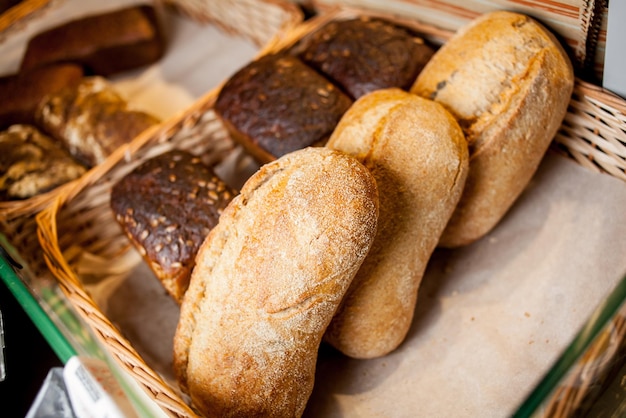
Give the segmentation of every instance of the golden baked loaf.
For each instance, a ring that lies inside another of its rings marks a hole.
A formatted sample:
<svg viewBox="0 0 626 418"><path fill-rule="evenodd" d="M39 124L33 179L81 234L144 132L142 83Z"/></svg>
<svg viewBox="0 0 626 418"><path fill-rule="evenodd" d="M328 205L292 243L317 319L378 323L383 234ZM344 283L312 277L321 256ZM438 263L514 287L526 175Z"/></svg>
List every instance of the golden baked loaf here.
<svg viewBox="0 0 626 418"><path fill-rule="evenodd" d="M452 115L437 103L396 88L374 91L361 97L344 115L326 146L354 156L370 169L376 179L379 192L380 211L378 232L369 254L358 272L325 336L326 340L346 355L357 358L370 358L382 356L397 348L405 338L413 318L419 286L429 259L461 195L468 170L468 148L461 129Z"/></svg>
<svg viewBox="0 0 626 418"><path fill-rule="evenodd" d="M457 118L468 140L470 152L470 171L461 201L440 241L442 247L455 247L468 244L482 237L496 225L518 197L531 179L564 118L574 85L574 76L571 61L557 39L546 29L530 17L517 13L498 11L481 16L459 31L436 52L417 78L410 91L441 103Z"/></svg>
<svg viewBox="0 0 626 418"><path fill-rule="evenodd" d="M288 154L260 168L244 185L239 195L231 201L199 250L189 287L183 299L179 321L174 340L174 369L182 389L189 394L194 406L205 416L226 417L296 417L302 414L313 387L318 350L324 332L352 279L367 254L376 232L378 212L377 188L373 176L357 159L340 152L320 147L309 147Z"/></svg>

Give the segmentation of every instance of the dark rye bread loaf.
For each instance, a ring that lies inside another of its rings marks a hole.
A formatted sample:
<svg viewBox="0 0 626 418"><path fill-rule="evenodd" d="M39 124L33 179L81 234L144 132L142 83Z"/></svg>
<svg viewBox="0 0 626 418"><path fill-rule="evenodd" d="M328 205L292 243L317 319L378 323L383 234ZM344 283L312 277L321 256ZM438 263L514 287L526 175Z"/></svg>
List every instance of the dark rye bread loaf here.
<svg viewBox="0 0 626 418"><path fill-rule="evenodd" d="M5 76L0 78L0 129L5 129L14 124L35 124L35 112L38 104L46 94L53 93L65 87L78 84L83 76L83 68L75 64L66 63L42 67L33 70Z"/></svg>
<svg viewBox="0 0 626 418"><path fill-rule="evenodd" d="M71 62L81 64L88 73L107 76L156 62L161 58L165 50L164 39L154 8L148 5L141 5L83 17L68 22L39 33L29 40L21 64L21 71L57 62Z"/></svg>
<svg viewBox="0 0 626 418"><path fill-rule="evenodd" d="M324 145L340 118L352 103L351 99L326 79L295 57L285 53L266 55L250 63L241 69L228 80L220 91L215 107L216 112L235 140L242 144L245 149L261 163L268 162L288 153L309 146Z"/></svg>
<svg viewBox="0 0 626 418"><path fill-rule="evenodd" d="M424 41L424 39L405 28L380 18L361 17L361 18L329 22L294 46L293 51L306 63L319 71L341 88L353 98L357 99L366 93L385 88L396 87L407 90L411 87L417 76L436 50Z"/></svg>
<svg viewBox="0 0 626 418"><path fill-rule="evenodd" d="M17 200L29 198L48 191L77 178L86 172L86 168L76 162L67 151L54 140L30 125L13 125L8 129L0 133L0 200Z"/></svg>
<svg viewBox="0 0 626 418"><path fill-rule="evenodd" d="M136 247L167 291L179 304L189 284L190 275L195 263L195 257L199 247L211 229L216 225L222 211L234 196L235 192L215 175L213 171L198 158L186 151L174 150L148 160L121 179L112 189L110 204L117 220L132 243Z"/></svg>
<svg viewBox="0 0 626 418"><path fill-rule="evenodd" d="M48 134L62 143L78 161L89 167L102 163L108 156L120 146L129 142L146 129L158 123L158 119L147 113L130 109L126 100L118 94L108 80L100 76L85 77L76 85L67 87L44 97L39 104L35 116L36 124Z"/></svg>

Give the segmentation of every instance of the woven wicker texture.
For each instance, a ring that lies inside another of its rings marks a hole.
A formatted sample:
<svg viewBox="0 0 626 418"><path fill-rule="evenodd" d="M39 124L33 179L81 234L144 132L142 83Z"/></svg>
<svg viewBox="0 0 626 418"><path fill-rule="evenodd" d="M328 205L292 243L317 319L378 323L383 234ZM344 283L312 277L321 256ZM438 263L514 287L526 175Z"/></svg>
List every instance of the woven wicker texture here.
<svg viewBox="0 0 626 418"><path fill-rule="evenodd" d="M626 103L619 97L594 85L579 80L576 85L569 109L562 127L555 140L558 145L580 164L595 171L604 172L626 181Z"/></svg>
<svg viewBox="0 0 626 418"><path fill-rule="evenodd" d="M32 19L37 18L48 9L61 3L64 0L25 0L14 6L3 13L0 17L0 42L4 41L14 31L18 31L26 25Z"/></svg>
<svg viewBox="0 0 626 418"><path fill-rule="evenodd" d="M549 400L545 404L544 417L563 418L577 416L590 416L589 411L597 397L601 392L603 387L624 361L624 350L626 350L626 304L616 314L589 346L580 359L570 370L554 391Z"/></svg>
<svg viewBox="0 0 626 418"><path fill-rule="evenodd" d="M75 272L75 266L83 253L96 254L116 262L129 248L129 243L116 224L109 206L110 189L114 183L144 161L173 148L186 149L198 155L207 155L206 163L211 164L221 160L233 149L234 145L227 136L211 111L199 110L204 116L198 119L197 114L192 112L182 119L163 123L156 132L147 131L130 144L117 150L110 160L81 179L70 191L59 196L52 205L37 216L38 234L49 268L58 279L61 288L72 304L112 355L165 412L173 416L194 416L178 392L165 383L145 362L131 344L107 318L86 291L82 282ZM214 95L210 95L207 99L212 104Z"/></svg>
<svg viewBox="0 0 626 418"><path fill-rule="evenodd" d="M131 344L107 319L85 289L80 277L76 272L76 266L83 252L102 256L115 264L132 248L115 223L109 207L110 188L120 178L147 159L173 148L189 150L216 163L228 158L236 160L248 158L230 138L212 110L218 91L211 91L182 114L141 135L132 143L118 150L109 161L93 170L59 194L53 204L44 209L37 217L39 239L50 267L70 301L108 347L124 369L129 372L164 411L173 416L185 416L191 413L184 399L178 395L178 390L167 385L138 354ZM582 165L625 180L626 132L626 102L601 89L578 80L565 122L553 145ZM273 52L292 44L332 19L343 19L363 14L371 14L388 18L415 28L435 40L444 41L451 33L426 24L377 13L354 9L337 8L293 28L283 38L274 38L266 44L262 53ZM181 2L187 13L197 16L205 12L205 1ZM242 21L234 27L248 27L248 22ZM225 7L220 13L230 13ZM233 2L240 5L252 2Z"/></svg>

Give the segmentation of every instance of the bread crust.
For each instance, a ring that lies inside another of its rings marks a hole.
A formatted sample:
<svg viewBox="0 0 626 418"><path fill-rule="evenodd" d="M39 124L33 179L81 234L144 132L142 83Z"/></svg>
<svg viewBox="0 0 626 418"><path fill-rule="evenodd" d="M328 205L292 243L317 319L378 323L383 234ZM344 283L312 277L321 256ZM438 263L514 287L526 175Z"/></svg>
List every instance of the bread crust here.
<svg viewBox="0 0 626 418"><path fill-rule="evenodd" d="M318 348L324 332L352 279L366 255L375 235L378 215L378 198L375 180L369 171L353 157L329 149L312 147L290 153L263 167L246 182L239 195L232 200L199 250L189 288L182 302L180 318L174 340L174 368L179 383L203 415L224 417L294 417L302 414L313 387Z"/></svg>
<svg viewBox="0 0 626 418"><path fill-rule="evenodd" d="M358 272L325 336L326 340L345 354L357 358L370 358L382 356L397 348L405 338L412 321L419 287L428 261L461 195L468 168L468 148L461 129L450 113L437 103L395 88L376 91L360 98L343 117L326 146L353 155L369 168L376 179L380 197L380 215L378 232L369 254Z"/></svg>
<svg viewBox="0 0 626 418"><path fill-rule="evenodd" d="M408 90L423 67L435 51L435 48L426 43L422 38L408 29L385 19L363 16L353 19L331 21L298 42L292 49L303 61L319 71L354 99L372 91L384 88L396 87Z"/></svg>
<svg viewBox="0 0 626 418"><path fill-rule="evenodd" d="M260 163L267 163L287 153L310 146L323 146L342 115L352 103L351 99L323 76L294 56L284 53L269 54L249 63L234 74L221 89L215 104L216 113L234 139L238 142Z"/></svg>
<svg viewBox="0 0 626 418"><path fill-rule="evenodd" d="M53 139L43 133L34 126L20 124L13 125L6 130L0 131L0 201L26 199L51 190L83 175L88 170L72 158L70 154Z"/></svg>
<svg viewBox="0 0 626 418"><path fill-rule="evenodd" d="M6 129L13 124L35 124L35 113L39 102L47 95L69 86L77 85L83 76L83 69L78 65L70 63L60 63L38 68L31 71L23 72L0 77L0 116L0 129Z"/></svg>
<svg viewBox="0 0 626 418"><path fill-rule="evenodd" d="M457 32L431 59L417 78L410 91L441 103L457 118L468 140L470 151L470 170L465 190L458 207L441 238L440 245L444 247L458 247L478 240L490 231L500 220L519 196L532 177L563 120L572 94L574 79L572 64L562 46L552 34L530 17L517 13L498 11L481 16Z"/></svg>

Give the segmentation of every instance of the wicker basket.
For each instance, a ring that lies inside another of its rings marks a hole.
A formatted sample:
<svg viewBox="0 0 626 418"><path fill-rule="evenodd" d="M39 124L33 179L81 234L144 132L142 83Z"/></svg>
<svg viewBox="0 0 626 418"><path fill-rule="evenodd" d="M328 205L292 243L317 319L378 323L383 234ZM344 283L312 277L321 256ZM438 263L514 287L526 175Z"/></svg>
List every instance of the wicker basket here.
<svg viewBox="0 0 626 418"><path fill-rule="evenodd" d="M214 2L206 2L198 1L192 2L169 0L165 2L156 0L153 4L158 7L169 7L194 22L214 26L229 36L241 38L253 44L260 49L274 38L302 21L302 13L298 7L289 3L281 3L270 0L239 0ZM47 269L40 251L36 233L35 214L51 204L58 195L66 195L74 186L84 184L94 178L99 177L101 172L111 166L124 152L112 155L106 163L87 172L83 178L67 183L52 190L24 200L0 202L0 230L14 245L36 274L47 274ZM24 29L29 22L46 22L45 10L61 5L62 1L26 1L0 17L0 35L5 42ZM149 131L146 135L136 139L140 142L154 135ZM127 4L123 0L119 4Z"/></svg>
<svg viewBox="0 0 626 418"><path fill-rule="evenodd" d="M626 305L624 305L602 329L577 361L575 362L545 403L543 417L562 418L588 415L594 404L601 395L607 384L612 379L622 380L623 376L614 376L624 364L626 353Z"/></svg>
<svg viewBox="0 0 626 418"><path fill-rule="evenodd" d="M0 15L0 42L4 41L13 31L17 31L24 27L32 19L38 18L48 9L61 3L64 0L25 0L10 8Z"/></svg>
<svg viewBox="0 0 626 418"><path fill-rule="evenodd" d="M134 251L116 223L109 207L109 198L112 185L137 166L153 156L174 148L188 150L197 154L207 155L216 164L229 159L230 165L247 170L255 164L230 138L212 110L218 93L217 89L209 93L179 116L167 121L154 130L143 134L126 148L120 149L112 159L63 191L54 202L37 216L38 234L48 264L68 298L119 362L146 390L165 411L174 415L190 414L186 401L179 394L176 388L167 384L138 353L133 345L105 315L86 289L77 267L83 254L88 253L109 261L113 265L120 264L129 251ZM553 146L586 167L626 180L626 102L602 89L578 80L567 116ZM433 40L443 42L452 34L425 23L358 9L337 8L306 21L294 28L284 38L274 38L261 53L274 52L291 45L306 35L329 21L367 14L385 17L418 30Z"/></svg>

